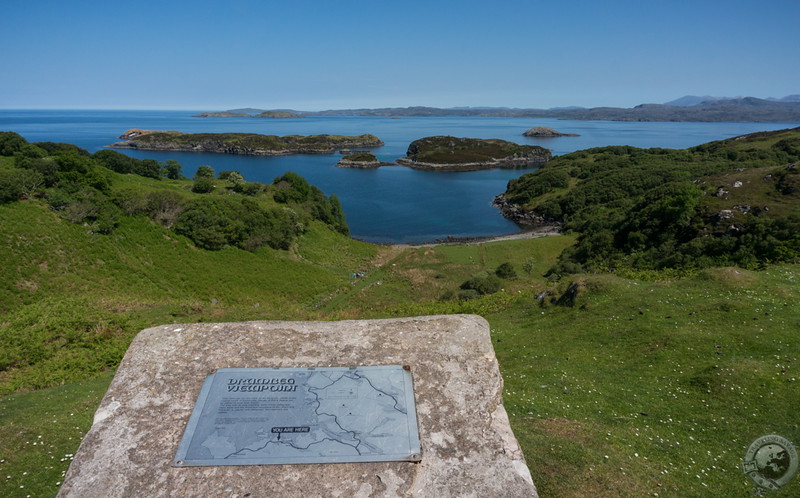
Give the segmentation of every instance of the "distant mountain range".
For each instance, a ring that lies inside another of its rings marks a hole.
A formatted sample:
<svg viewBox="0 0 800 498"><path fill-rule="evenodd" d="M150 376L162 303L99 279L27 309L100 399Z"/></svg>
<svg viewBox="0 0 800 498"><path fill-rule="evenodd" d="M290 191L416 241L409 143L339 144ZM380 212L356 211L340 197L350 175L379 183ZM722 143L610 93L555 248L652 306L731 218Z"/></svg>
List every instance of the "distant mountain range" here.
<svg viewBox="0 0 800 498"><path fill-rule="evenodd" d="M697 122L777 122L800 123L800 95L796 94L778 99L774 98L694 96L687 96L662 104L642 104L632 108L598 107L594 108L568 107L545 109L527 109L500 107L464 107L440 108L419 106L400 108L346 109L311 112L280 109L281 114L292 113L298 116L373 116L396 117L450 116L555 118L569 120L648 121ZM262 109L245 108L219 112L208 112L197 114L198 117L273 117L270 112ZM287 117L275 112L275 117Z"/></svg>
<svg viewBox="0 0 800 498"><path fill-rule="evenodd" d="M742 99L745 97L731 97L701 96L694 96L688 95L665 103L664 105L680 107L688 107L697 105L704 102L724 100L733 100ZM800 95L794 94L779 99L770 97L764 100L776 102L800 102Z"/></svg>

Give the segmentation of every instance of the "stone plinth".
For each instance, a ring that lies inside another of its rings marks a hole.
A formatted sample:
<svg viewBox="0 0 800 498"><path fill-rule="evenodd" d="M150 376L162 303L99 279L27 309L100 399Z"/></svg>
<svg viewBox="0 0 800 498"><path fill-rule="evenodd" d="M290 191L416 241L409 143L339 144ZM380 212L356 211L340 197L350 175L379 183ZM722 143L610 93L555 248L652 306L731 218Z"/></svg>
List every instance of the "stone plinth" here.
<svg viewBox="0 0 800 498"><path fill-rule="evenodd" d="M537 496L535 488L502 404L502 383L487 324L481 317L463 315L338 322L258 322L167 325L144 330L134 339L95 416L95 421L70 467L59 495L72 497L189 496L207 497L450 496L498 497ZM288 368L372 365L408 365L412 370L422 456L420 462L379 462L326 464L197 467L172 467L172 462L206 374L220 368Z"/></svg>

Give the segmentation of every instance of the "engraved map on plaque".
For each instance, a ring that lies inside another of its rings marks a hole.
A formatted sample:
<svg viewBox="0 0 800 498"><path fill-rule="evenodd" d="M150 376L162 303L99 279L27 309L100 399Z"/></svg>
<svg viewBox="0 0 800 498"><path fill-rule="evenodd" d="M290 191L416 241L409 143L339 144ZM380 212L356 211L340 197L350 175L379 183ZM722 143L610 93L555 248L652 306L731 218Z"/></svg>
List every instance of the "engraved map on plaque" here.
<svg viewBox="0 0 800 498"><path fill-rule="evenodd" d="M220 369L206 378L185 431L173 464L177 466L256 465L273 464L330 463L380 461L420 461L420 448L411 372L401 366L365 366L359 367L303 368L240 368Z"/></svg>

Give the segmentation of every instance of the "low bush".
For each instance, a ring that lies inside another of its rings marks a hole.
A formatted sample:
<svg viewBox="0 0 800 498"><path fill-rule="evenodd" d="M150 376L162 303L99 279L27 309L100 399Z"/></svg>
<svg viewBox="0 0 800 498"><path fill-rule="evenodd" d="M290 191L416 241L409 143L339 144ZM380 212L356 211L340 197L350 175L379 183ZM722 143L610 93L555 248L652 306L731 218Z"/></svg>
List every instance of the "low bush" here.
<svg viewBox="0 0 800 498"><path fill-rule="evenodd" d="M502 282L500 278L493 273L485 273L485 272L472 277L463 283L460 287L463 290L473 290L481 295L492 294L499 291L502 287Z"/></svg>

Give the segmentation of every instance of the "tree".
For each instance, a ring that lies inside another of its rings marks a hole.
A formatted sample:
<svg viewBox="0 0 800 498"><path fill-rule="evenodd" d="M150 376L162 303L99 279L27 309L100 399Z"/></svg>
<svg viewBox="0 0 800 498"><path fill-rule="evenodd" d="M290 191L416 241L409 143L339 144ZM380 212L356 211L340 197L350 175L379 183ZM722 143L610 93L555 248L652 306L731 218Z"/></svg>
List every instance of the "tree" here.
<svg viewBox="0 0 800 498"><path fill-rule="evenodd" d="M177 161L170 159L163 164L162 168L162 172L165 177L172 180L177 180L182 178L182 168L181 164Z"/></svg>
<svg viewBox="0 0 800 498"><path fill-rule="evenodd" d="M145 159L138 162L134 167L133 172L141 176L156 179L161 179L161 168L158 162L152 159Z"/></svg>
<svg viewBox="0 0 800 498"><path fill-rule="evenodd" d="M245 183L245 179L239 172L235 171L230 171L224 179L234 186L239 185ZM219 179L223 179L221 174Z"/></svg>
<svg viewBox="0 0 800 498"><path fill-rule="evenodd" d="M276 178L273 183L277 190L274 195L274 201L282 203L286 203L291 201L296 202L302 202L308 199L312 191L311 187L305 179L296 173L289 171L280 177Z"/></svg>
<svg viewBox="0 0 800 498"><path fill-rule="evenodd" d="M196 193L209 193L214 191L215 187L214 181L213 177L199 176L195 175L195 180L192 187L192 191Z"/></svg>
<svg viewBox="0 0 800 498"><path fill-rule="evenodd" d="M495 274L499 277L504 279L515 278L517 275L515 270L513 266L510 262L503 263L496 269Z"/></svg>
<svg viewBox="0 0 800 498"><path fill-rule="evenodd" d="M147 210L150 217L157 222L168 228L172 226L177 218L184 209L185 200L181 195L174 191L162 190L147 193Z"/></svg>
<svg viewBox="0 0 800 498"><path fill-rule="evenodd" d="M8 131L9 132L0 132L0 156L12 156L22 148L27 142L22 136L17 133Z"/></svg>
<svg viewBox="0 0 800 498"><path fill-rule="evenodd" d="M22 196L22 184L19 172L24 170L15 169L13 170L0 170L0 203L16 201Z"/></svg>
<svg viewBox="0 0 800 498"><path fill-rule="evenodd" d="M214 179L214 171L212 167L207 165L202 165L198 167L198 168L193 178L195 181L199 178L209 178Z"/></svg>
<svg viewBox="0 0 800 498"><path fill-rule="evenodd" d="M124 174L131 173L134 168L135 159L125 155L117 151L109 150L102 150L95 153L92 157L103 166L116 172Z"/></svg>

